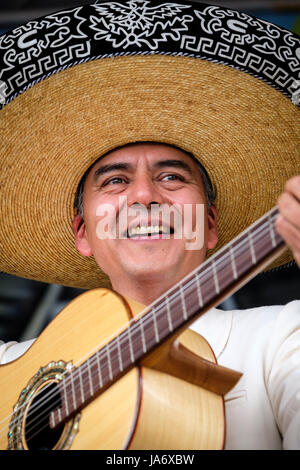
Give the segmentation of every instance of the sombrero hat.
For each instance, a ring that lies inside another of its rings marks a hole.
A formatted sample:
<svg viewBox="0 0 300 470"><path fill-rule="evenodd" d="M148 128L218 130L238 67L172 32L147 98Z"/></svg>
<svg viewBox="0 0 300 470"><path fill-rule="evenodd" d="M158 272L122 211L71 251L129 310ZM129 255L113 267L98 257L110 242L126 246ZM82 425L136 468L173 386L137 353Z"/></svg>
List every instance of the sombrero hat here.
<svg viewBox="0 0 300 470"><path fill-rule="evenodd" d="M75 7L31 21L0 37L1 123L0 156L0 271L40 281L84 288L110 285L108 280L92 258L82 257L75 248L71 223L74 216L74 199L80 179L90 165L108 151L130 142L151 141L170 143L194 154L207 170L216 189L219 226L219 248L274 206L288 178L300 173L299 134L300 41L298 36L276 25L230 9L193 2L171 2L144 0L120 0ZM287 263L291 258L288 252L276 261L276 265Z"/></svg>

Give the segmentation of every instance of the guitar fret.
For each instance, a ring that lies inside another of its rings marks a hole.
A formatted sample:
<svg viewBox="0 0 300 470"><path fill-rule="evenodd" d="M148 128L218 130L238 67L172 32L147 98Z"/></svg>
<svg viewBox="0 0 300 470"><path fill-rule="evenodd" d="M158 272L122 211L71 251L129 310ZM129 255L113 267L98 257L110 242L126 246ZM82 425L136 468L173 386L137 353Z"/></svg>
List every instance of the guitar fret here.
<svg viewBox="0 0 300 470"><path fill-rule="evenodd" d="M109 347L109 342L106 346L106 350L108 363L109 375L110 380L114 379L113 378L111 365L111 361Z"/></svg>
<svg viewBox="0 0 300 470"><path fill-rule="evenodd" d="M183 312L183 316L186 321L187 318L187 314L185 302L183 289L181 284L180 286L180 293L182 302Z"/></svg>
<svg viewBox="0 0 300 470"><path fill-rule="evenodd" d="M55 415L53 412L50 416L50 425L53 429L55 426ZM59 420L60 418L60 409L59 407L57 411L58 412Z"/></svg>
<svg viewBox="0 0 300 470"><path fill-rule="evenodd" d="M158 330L157 325L156 312L154 308L152 309L153 313L153 319L154 327L155 337L157 344L160 341L159 338Z"/></svg>
<svg viewBox="0 0 300 470"><path fill-rule="evenodd" d="M251 254L252 260L253 265L256 264L256 259L254 247L253 243L252 234L250 231L248 234L248 239L249 241Z"/></svg>
<svg viewBox="0 0 300 470"><path fill-rule="evenodd" d="M84 403L85 399L84 394L84 389L82 379L82 374L79 370L79 376L80 388L81 400L81 404Z"/></svg>
<svg viewBox="0 0 300 470"><path fill-rule="evenodd" d="M64 398L65 412L67 416L69 413L68 398L67 391L67 387L66 383L67 385L66 379L62 381L63 391Z"/></svg>
<svg viewBox="0 0 300 470"><path fill-rule="evenodd" d="M203 298L202 296L200 283L199 274L196 274L196 281L197 293L199 301L200 307L203 307Z"/></svg>
<svg viewBox="0 0 300 470"><path fill-rule="evenodd" d="M145 336L143 323L144 319L142 317L139 323L140 323L141 336L142 340L142 348L144 353L148 352L147 351L145 339Z"/></svg>
<svg viewBox="0 0 300 470"><path fill-rule="evenodd" d="M85 362L87 362L88 375L89 383L90 396L93 396L94 394L92 379L90 364L90 360L89 359Z"/></svg>
<svg viewBox="0 0 300 470"><path fill-rule="evenodd" d="M99 380L100 388L102 388L103 384L102 374L100 362L100 353L99 351L96 353L97 367Z"/></svg>
<svg viewBox="0 0 300 470"><path fill-rule="evenodd" d="M269 214L268 218L268 222L269 228L272 244L273 249L275 247L276 247L275 233L274 232L273 223L271 214Z"/></svg>
<svg viewBox="0 0 300 470"><path fill-rule="evenodd" d="M219 286L217 273L216 268L215 261L212 261L213 274L215 287L216 293L219 294L220 290Z"/></svg>
<svg viewBox="0 0 300 470"><path fill-rule="evenodd" d="M68 376L71 380L72 395L73 401L73 409L75 410L77 408L76 397L74 385L73 374L72 376L72 371L71 371L69 376Z"/></svg>
<svg viewBox="0 0 300 470"><path fill-rule="evenodd" d="M119 364L119 368L122 373L123 370L123 364L121 352L120 345L119 337L118 335L116 339L117 343L118 355Z"/></svg>
<svg viewBox="0 0 300 470"><path fill-rule="evenodd" d="M127 333L129 342L130 358L131 362L134 363L135 359L134 357L132 345L132 341L130 331L130 326L127 330Z"/></svg>
<svg viewBox="0 0 300 470"><path fill-rule="evenodd" d="M234 247L230 246L230 249L231 263L233 271L234 279L237 279L238 276L237 275L236 265L234 255L233 248Z"/></svg>
<svg viewBox="0 0 300 470"><path fill-rule="evenodd" d="M167 315L167 316L169 328L169 331L173 331L173 327L171 315L169 301L168 295L166 298Z"/></svg>

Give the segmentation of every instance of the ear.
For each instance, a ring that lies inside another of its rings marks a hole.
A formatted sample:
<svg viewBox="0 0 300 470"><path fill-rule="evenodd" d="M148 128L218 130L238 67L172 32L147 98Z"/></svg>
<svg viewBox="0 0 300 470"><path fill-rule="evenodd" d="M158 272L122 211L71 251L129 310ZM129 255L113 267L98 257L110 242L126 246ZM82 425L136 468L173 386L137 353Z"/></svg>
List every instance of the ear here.
<svg viewBox="0 0 300 470"><path fill-rule="evenodd" d="M92 251L89 244L87 237L86 228L85 223L83 219L80 215L76 215L73 220L72 224L75 241L75 245L77 249L83 256L87 256L88 257L92 255Z"/></svg>
<svg viewBox="0 0 300 470"><path fill-rule="evenodd" d="M217 218L217 211L215 206L211 206L208 210L208 227L207 248L209 249L213 249L216 245L218 241L218 237Z"/></svg>

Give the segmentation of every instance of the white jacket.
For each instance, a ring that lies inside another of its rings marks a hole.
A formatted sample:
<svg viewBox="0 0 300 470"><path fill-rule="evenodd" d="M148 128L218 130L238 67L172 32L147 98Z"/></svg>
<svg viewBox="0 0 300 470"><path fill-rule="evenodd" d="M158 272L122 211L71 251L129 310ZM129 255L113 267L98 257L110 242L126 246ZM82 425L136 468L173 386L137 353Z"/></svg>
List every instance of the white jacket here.
<svg viewBox="0 0 300 470"><path fill-rule="evenodd" d="M300 450L300 301L294 301L284 306L274 306L243 310L225 311L213 309L201 317L192 325L192 329L203 335L210 344L215 353L219 364L242 372L243 376L233 389L225 397L226 429L225 449L264 449L268 450L281 449ZM28 341L23 343L6 343L0 347L0 363L9 362L24 353L33 341Z"/></svg>

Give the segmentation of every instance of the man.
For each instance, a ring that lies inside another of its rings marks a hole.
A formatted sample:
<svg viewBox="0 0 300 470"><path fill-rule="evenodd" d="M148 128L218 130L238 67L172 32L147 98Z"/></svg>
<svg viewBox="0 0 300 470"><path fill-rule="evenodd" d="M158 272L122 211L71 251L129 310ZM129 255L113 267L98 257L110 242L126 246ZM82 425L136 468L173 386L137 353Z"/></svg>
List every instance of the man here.
<svg viewBox="0 0 300 470"><path fill-rule="evenodd" d="M122 54L112 60L94 61L54 74L49 80L44 73L39 83L7 104L2 111L4 143L3 161L8 183L2 185L7 224L1 223L3 250L2 270L27 277L89 288L108 285L108 277L115 291L147 306L203 262L209 251L223 246L278 202L279 214L275 226L291 249L299 266L300 238L299 175L299 153L297 132L298 110L286 97L288 84L281 95L277 78L268 86L270 52L262 47L262 80L255 79L256 61L244 60L250 75L240 71L240 44L245 45L244 57L253 57L257 52L257 38L272 34L260 23L254 35L248 36L254 21L229 11L197 4L169 6L152 4L159 17L155 21L148 1L124 2L124 18L115 15L115 3L90 6L70 14L73 26L77 21L75 40L84 36L79 19L88 23L93 31L93 40L111 48L111 55L118 46ZM285 306L221 313L212 309L191 326L209 341L220 364L242 372L242 378L226 398L227 435L225 448L299 448L299 301ZM149 212L162 206L182 208L182 229L187 225L193 236L176 237L177 225L158 218L150 225ZM213 50L218 52L220 43L232 49L236 68L226 67L219 56L211 61L198 60L199 50L190 58L181 55L191 54L195 44L204 47L203 55L216 40ZM105 214L100 211L104 205L113 209L106 219L118 225L122 215L128 215L125 230L107 238L99 228ZM297 44L295 40L284 60L276 53L272 59L280 71L284 66L288 75L293 70ZM217 189L218 213L204 187L206 170ZM85 176L81 186L83 205L76 206L80 213L72 218L70 208L83 172ZM3 346L4 361L8 361L25 350L28 345ZM170 49L171 54L151 55L161 42ZM135 27L125 20L132 11L141 18ZM24 49L29 37L20 32L15 39ZM138 57L121 57L131 47L139 49ZM203 242L195 250L187 249L187 243L193 244L198 235ZM73 224L77 254L71 242L70 218ZM283 264L292 258L285 253L274 264ZM143 208L143 216L129 215L129 210ZM31 49L31 59L38 60L41 49ZM15 116L20 113L23 117L14 131ZM173 43L178 47L179 57L172 57ZM13 159L13 155L22 155L22 166ZM175 18L162 27L161 18ZM59 14L51 18L58 26L61 19ZM188 204L193 208L188 217L184 209ZM227 20L220 29L219 14ZM3 50L12 39L9 35L3 43ZM24 63L23 56L16 50L20 65ZM4 53L4 64L13 56ZM197 217L197 207L204 208L201 216ZM32 47L35 33L31 27ZM104 34L109 23L113 28Z"/></svg>

